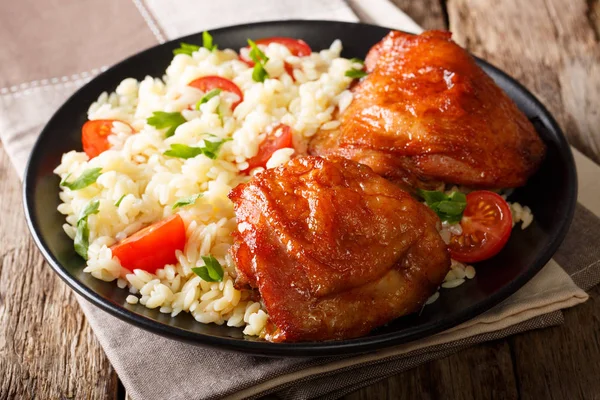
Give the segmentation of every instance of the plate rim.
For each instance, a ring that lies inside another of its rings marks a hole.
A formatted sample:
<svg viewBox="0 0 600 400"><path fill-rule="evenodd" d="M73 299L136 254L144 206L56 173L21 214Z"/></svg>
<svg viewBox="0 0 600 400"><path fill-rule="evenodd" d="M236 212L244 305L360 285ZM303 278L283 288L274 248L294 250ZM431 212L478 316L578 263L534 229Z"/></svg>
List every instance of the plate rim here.
<svg viewBox="0 0 600 400"><path fill-rule="evenodd" d="M186 330L165 324L127 309L121 305L107 300L72 276L53 255L39 232L39 227L35 220L33 193L34 184L32 172L35 165L34 155L39 154L42 140L67 103L84 91L90 83L126 63L140 54L151 51L156 48L171 45L197 35L202 31L176 38L139 51L116 63L90 80L66 99L47 122L37 138L29 156L23 176L23 205L27 225L34 242L50 266L71 289L98 308L126 322L148 331L162 336L192 344L264 356L286 357L295 356L325 356L355 354L382 349L424 338L461 324L485 312L509 297L536 275L551 258L565 238L573 218L577 201L577 179L573 154L563 132L553 116L539 100L520 83L498 68L486 61L474 56L478 63L484 66L503 78L519 92L521 96L542 112L538 116L557 138L557 145L569 168L566 179L570 184L565 214L552 239L538 255L534 263L497 292L481 301L447 317L416 326L409 326L399 331L338 341L287 343L273 343L265 341L220 337ZM329 24L360 26L388 30L392 28L367 23L324 20L274 20L233 25L211 30L212 33L245 28L260 27L284 23L321 26Z"/></svg>

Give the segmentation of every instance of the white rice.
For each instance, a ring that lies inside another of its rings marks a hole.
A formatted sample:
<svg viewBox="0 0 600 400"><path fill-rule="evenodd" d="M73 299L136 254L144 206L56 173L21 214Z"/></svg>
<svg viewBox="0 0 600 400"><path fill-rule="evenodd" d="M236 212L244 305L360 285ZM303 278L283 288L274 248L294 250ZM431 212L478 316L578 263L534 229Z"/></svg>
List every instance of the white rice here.
<svg viewBox="0 0 600 400"><path fill-rule="evenodd" d="M511 210L513 221L513 228L520 223L522 230L526 229L533 221L533 215L530 208L527 206L522 206L521 204L514 202L513 203L509 202Z"/></svg>
<svg viewBox="0 0 600 400"><path fill-rule="evenodd" d="M345 108L352 101L352 94L347 90L352 80L344 75L353 64L340 56L341 42L335 41L330 48L301 58L292 56L286 47L276 44L261 47L269 58L266 68L270 76L263 84L253 81L251 68L241 61L234 50L211 51L201 48L191 55L175 55L163 78L147 77L141 81L130 78L123 80L113 93L102 93L88 111L89 120L116 119L126 123L114 122L109 141L111 148L90 161L85 153L72 151L63 155L61 163L54 172L64 178L70 173L73 180L88 168L102 168L102 174L95 183L83 189L74 191L64 188L60 194L62 203L57 210L66 216L65 233L74 239L78 214L93 199L99 200L99 212L88 217L90 244L85 272L105 281L117 280L118 287L127 287L131 294L125 300L130 304L141 304L175 316L183 311L188 312L199 322L244 327L244 334L260 335L268 317L259 302L252 301L248 292L234 289L235 268L228 251L232 243L231 233L237 228L232 202L226 197L232 188L248 179L248 175L239 173L248 166L246 160L255 155L267 132L282 122L292 128L294 147L277 150L266 165L269 169L287 162L295 151L303 152L310 137L323 127L333 130L340 122L334 119L334 109L339 106ZM140 270L130 271L122 268L117 258L112 256L110 246L150 224L168 216L177 211L184 220L187 238L185 248L177 254L178 264L166 266L153 274ZM187 109L203 97L204 93L187 85L193 80L206 75L218 75L232 80L243 91L244 100L232 113L230 105L239 98L227 91L202 104L199 111ZM185 160L162 155L173 144L202 145L207 133L232 140L223 143L216 160L201 156ZM164 139L165 133L147 124L146 120L154 111L181 112L187 122L179 126L172 137ZM223 282L206 282L192 272L191 268L204 265L201 256L214 256L224 268ZM204 194L193 206L171 210L176 200L198 193ZM294 80L285 73L284 62L294 66Z"/></svg>

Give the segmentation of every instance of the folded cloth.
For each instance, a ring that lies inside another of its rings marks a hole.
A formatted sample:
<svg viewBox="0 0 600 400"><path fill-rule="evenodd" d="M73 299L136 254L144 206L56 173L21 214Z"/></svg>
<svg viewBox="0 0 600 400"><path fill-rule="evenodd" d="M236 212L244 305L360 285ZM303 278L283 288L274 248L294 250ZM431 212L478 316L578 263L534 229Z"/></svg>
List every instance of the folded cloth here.
<svg viewBox="0 0 600 400"><path fill-rule="evenodd" d="M285 398L335 398L381 379L480 342L496 339L524 331L563 323L561 310L587 300L585 290L600 282L600 199L599 167L575 150L579 179L579 203L571 230L553 260L524 287L504 302L478 317L445 332L389 349L353 357L307 358L263 358L186 345L147 332L123 322L79 299L83 311L131 397L146 400L159 399L254 398L267 393L276 393ZM110 64L138 49L182 35L232 24L275 19L323 19L353 21L361 20L415 32L421 30L411 19L386 0L348 0L352 8L341 0L257 0L240 12L237 0L206 1L180 0L176 4L159 0L135 0L131 3L109 0L98 3L91 0L73 1L61 0L48 3L46 13L56 18L28 17L18 29L33 30L54 40L10 63L1 62L0 89L0 138L21 177L32 144L52 112L76 89ZM72 41L80 32L87 45L71 53L63 53L51 63L41 62L66 45L75 46L81 41ZM0 16L0 24L11 27L11 16L27 9L28 1L9 3L12 9ZM38 45L24 42L28 38L14 33L2 42L17 48ZM111 29L93 23L101 16L100 21L111 21ZM190 371L202 381L190 378Z"/></svg>

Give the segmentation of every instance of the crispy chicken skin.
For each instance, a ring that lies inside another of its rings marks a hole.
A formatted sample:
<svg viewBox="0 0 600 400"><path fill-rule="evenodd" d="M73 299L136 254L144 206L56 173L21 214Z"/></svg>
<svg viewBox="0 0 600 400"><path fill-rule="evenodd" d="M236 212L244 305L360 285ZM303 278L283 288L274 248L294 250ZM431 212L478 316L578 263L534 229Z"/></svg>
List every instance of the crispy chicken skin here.
<svg viewBox="0 0 600 400"><path fill-rule="evenodd" d="M309 153L315 155L340 155L368 165L377 173L393 181L406 183L414 187L430 188L442 182L481 188L501 188L522 186L538 168L545 154L545 147L528 119L511 100L475 62L467 52L452 41L450 32L429 31L417 36L392 31L368 53L365 63L369 75L355 87L353 101L343 114L341 126L335 130L317 132L309 146Z"/></svg>
<svg viewBox="0 0 600 400"><path fill-rule="evenodd" d="M277 342L311 341L352 338L366 334L374 328L403 315L417 311L442 282L450 266L449 254L436 228L439 219L432 211L393 184L374 173L369 167L341 157L326 158L307 156L293 159L283 166L261 172L246 183L236 187L229 196L234 203L238 223L232 253L238 272L236 287L257 287L270 317L265 339Z"/></svg>

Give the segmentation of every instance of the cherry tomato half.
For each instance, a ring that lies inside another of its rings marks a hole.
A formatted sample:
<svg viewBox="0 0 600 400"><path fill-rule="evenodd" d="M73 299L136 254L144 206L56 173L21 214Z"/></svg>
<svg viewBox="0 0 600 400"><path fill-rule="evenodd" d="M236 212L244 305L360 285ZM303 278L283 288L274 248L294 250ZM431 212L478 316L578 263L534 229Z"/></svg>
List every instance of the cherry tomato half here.
<svg viewBox="0 0 600 400"><path fill-rule="evenodd" d="M312 50L308 44L301 39L297 39L285 37L270 37L256 40L255 43L258 45L262 45L266 46L272 43L277 43L287 47L291 54L295 56L301 57L308 56L312 53ZM240 55L240 59L248 64L248 65L253 66L255 62ZM244 48L249 49L249 46Z"/></svg>
<svg viewBox="0 0 600 400"><path fill-rule="evenodd" d="M122 266L132 271L135 269L141 269L153 273L158 269L163 267L167 264L173 264L177 263L176 250L183 250L185 245L186 238L185 227L182 219L178 214L174 214L139 231L111 247L112 254L118 258Z"/></svg>
<svg viewBox="0 0 600 400"><path fill-rule="evenodd" d="M273 37L269 38L265 38L254 41L258 45L264 45L266 46L271 43L277 43L287 47L292 55L300 57L309 56L312 52L312 50L308 44L302 40L298 39L283 37ZM245 55L240 54L239 59L247 64L248 66L253 67L255 63ZM293 68L286 62L284 66L287 73L293 78ZM250 50L247 46L244 48Z"/></svg>
<svg viewBox="0 0 600 400"><path fill-rule="evenodd" d="M452 236L450 241L449 248L452 258L461 262L478 262L493 257L505 246L510 236L512 228L512 217L509 205L503 198L494 192L486 191L475 191L466 196L467 204L460 223L463 231L461 235Z"/></svg>
<svg viewBox="0 0 600 400"><path fill-rule="evenodd" d="M197 79L189 83L188 86L196 88L206 93L214 89L218 88L224 91L227 91L235 94L239 97L238 101L232 104L232 109L235 109L243 100L243 94L239 87L235 83L228 79L217 76L206 76Z"/></svg>
<svg viewBox="0 0 600 400"><path fill-rule="evenodd" d="M246 58L240 54L238 57L238 59L246 64L250 67L254 67L255 64L254 61L251 60Z"/></svg>
<svg viewBox="0 0 600 400"><path fill-rule="evenodd" d="M268 45L271 43L277 43L287 47L291 54L295 56L301 57L308 56L312 53L312 50L308 44L301 39L297 39L285 37L271 37L257 40L254 42L258 45Z"/></svg>
<svg viewBox="0 0 600 400"><path fill-rule="evenodd" d="M253 157L247 160L249 166L242 172L247 172L254 168L261 167L265 167L268 161L275 151L284 148L292 148L292 135L290 127L284 124L280 124L265 139L259 146L257 154Z"/></svg>
<svg viewBox="0 0 600 400"><path fill-rule="evenodd" d="M285 64L284 62L284 68L286 72L292 79L295 83L295 79L293 73L293 66L286 62Z"/></svg>
<svg viewBox="0 0 600 400"><path fill-rule="evenodd" d="M108 137L112 132L113 122L123 122L116 120L92 120L86 122L82 127L82 141L83 149L88 156L92 159L110 148Z"/></svg>

